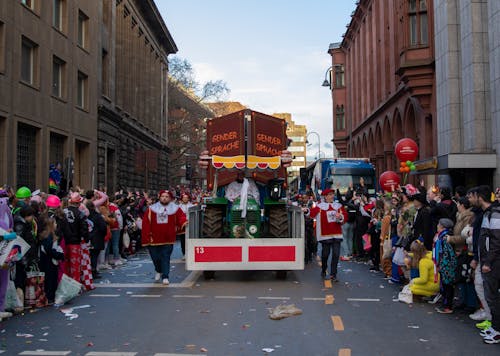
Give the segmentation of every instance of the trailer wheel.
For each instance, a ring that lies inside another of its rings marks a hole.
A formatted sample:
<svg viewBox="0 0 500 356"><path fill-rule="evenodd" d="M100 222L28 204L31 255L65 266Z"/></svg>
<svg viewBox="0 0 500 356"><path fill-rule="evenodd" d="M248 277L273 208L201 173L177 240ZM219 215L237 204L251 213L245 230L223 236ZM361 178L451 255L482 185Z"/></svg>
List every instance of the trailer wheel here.
<svg viewBox="0 0 500 356"><path fill-rule="evenodd" d="M223 213L221 208L212 206L207 206L205 210L203 222L202 233L204 237L218 238L222 237L223 231Z"/></svg>
<svg viewBox="0 0 500 356"><path fill-rule="evenodd" d="M214 279L215 273L215 271L203 271L204 279L207 280Z"/></svg>
<svg viewBox="0 0 500 356"><path fill-rule="evenodd" d="M278 270L280 271L276 271L276 275L277 279L281 280L285 280L287 276L287 271L285 270Z"/></svg>
<svg viewBox="0 0 500 356"><path fill-rule="evenodd" d="M271 208L269 212L269 232L272 237L288 237L288 215L286 207L280 207Z"/></svg>

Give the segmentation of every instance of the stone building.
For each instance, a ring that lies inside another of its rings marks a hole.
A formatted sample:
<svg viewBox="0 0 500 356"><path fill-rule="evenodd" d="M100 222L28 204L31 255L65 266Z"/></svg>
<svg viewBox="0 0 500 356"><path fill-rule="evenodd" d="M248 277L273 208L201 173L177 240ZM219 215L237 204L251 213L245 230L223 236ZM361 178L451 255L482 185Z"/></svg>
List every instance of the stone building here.
<svg viewBox="0 0 500 356"><path fill-rule="evenodd" d="M168 119L169 163L167 177L169 186L183 185L193 187L202 186L204 182L204 171L199 169L197 162L200 152L206 148L206 120L216 116L209 106L202 103L198 97L185 89L174 81L170 79L169 84Z"/></svg>
<svg viewBox="0 0 500 356"><path fill-rule="evenodd" d="M158 190L167 186L168 146L168 55L177 52L177 47L164 22L153 0L102 0L102 25L100 33L99 60L99 101L97 134L98 142L97 182L99 186L106 187L109 192L120 188Z"/></svg>
<svg viewBox="0 0 500 356"><path fill-rule="evenodd" d="M100 0L76 1L9 0L0 2L0 182L17 187L25 185L32 189L39 188L47 192L49 164L62 163L71 158L74 162L73 184L89 188L95 178L92 173L96 166L97 94L94 89L97 85L98 77L97 58L100 54L100 46L97 40L100 18Z"/></svg>
<svg viewBox="0 0 500 356"><path fill-rule="evenodd" d="M435 90L433 12L433 0L359 0L353 14L342 42L331 44L328 51L332 57L330 84L333 102L334 132L334 143L341 157L368 157L374 163L379 174L386 170L396 170L400 167L394 152L394 145L400 138L409 137L416 141L420 149L420 158L433 156L437 153Z"/></svg>
<svg viewBox="0 0 500 356"><path fill-rule="evenodd" d="M306 168L306 147L307 129L305 125L299 125L294 122L290 113L275 113L271 115L285 120L287 124L286 132L287 136L290 141L290 145L286 149L292 153L293 157L292 165L287 168L287 172L289 181L299 176L300 172L300 168Z"/></svg>
<svg viewBox="0 0 500 356"><path fill-rule="evenodd" d="M442 182L448 184L469 186L479 184L500 186L500 171L495 168L500 167L500 1L495 0L463 1L434 0L435 26L436 87L437 107L437 171Z"/></svg>

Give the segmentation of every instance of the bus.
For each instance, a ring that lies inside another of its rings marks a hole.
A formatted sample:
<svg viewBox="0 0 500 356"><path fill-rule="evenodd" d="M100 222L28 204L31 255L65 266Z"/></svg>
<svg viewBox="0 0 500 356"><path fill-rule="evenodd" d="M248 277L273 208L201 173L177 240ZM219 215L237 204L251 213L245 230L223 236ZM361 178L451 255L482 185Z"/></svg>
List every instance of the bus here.
<svg viewBox="0 0 500 356"><path fill-rule="evenodd" d="M339 190L342 195L351 187L355 189L359 186L362 179L370 197L376 196L376 182L375 167L371 164L367 158L324 159L326 158L315 161L305 168L301 169L300 175L299 194L305 194L311 191L318 197L324 189L328 189Z"/></svg>

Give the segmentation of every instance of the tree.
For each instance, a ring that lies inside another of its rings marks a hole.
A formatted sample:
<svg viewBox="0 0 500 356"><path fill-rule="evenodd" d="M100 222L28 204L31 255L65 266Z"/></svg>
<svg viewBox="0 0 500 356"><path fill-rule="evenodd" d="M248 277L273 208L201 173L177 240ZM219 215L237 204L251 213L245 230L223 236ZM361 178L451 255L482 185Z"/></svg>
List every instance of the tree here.
<svg viewBox="0 0 500 356"><path fill-rule="evenodd" d="M192 92L199 98L199 102L212 101L219 101L223 99L223 97L229 94L230 90L225 82L221 80L209 81L202 85L196 80L193 68L191 64L188 60L174 56L169 59L169 73L172 80L181 85L187 90Z"/></svg>

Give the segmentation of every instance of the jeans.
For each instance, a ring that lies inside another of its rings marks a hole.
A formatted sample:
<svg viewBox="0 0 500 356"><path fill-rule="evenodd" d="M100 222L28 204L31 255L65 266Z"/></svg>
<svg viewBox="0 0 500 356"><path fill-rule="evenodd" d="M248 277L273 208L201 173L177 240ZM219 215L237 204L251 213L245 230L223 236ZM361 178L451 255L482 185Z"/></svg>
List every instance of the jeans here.
<svg viewBox="0 0 500 356"><path fill-rule="evenodd" d="M111 230L111 240L113 256L114 260L118 260L120 257L119 249L120 237L120 230Z"/></svg>
<svg viewBox="0 0 500 356"><path fill-rule="evenodd" d="M330 275L336 278L337 272L337 268L340 254L340 250L341 240L337 239L333 239L326 242L321 242L322 246L321 261L322 259L322 272L326 272L328 268L328 261L331 250L332 256L330 270L331 270Z"/></svg>
<svg viewBox="0 0 500 356"><path fill-rule="evenodd" d="M354 224L352 223L347 222L342 225L342 229L343 239L341 245L341 251L342 256L352 256L353 243L354 229Z"/></svg>
<svg viewBox="0 0 500 356"><path fill-rule="evenodd" d="M166 244L168 245L152 246L148 246L148 249L155 268L155 272L162 274L162 279L168 278L170 269L170 258L173 250L174 244Z"/></svg>

